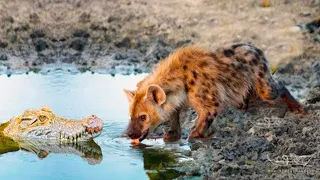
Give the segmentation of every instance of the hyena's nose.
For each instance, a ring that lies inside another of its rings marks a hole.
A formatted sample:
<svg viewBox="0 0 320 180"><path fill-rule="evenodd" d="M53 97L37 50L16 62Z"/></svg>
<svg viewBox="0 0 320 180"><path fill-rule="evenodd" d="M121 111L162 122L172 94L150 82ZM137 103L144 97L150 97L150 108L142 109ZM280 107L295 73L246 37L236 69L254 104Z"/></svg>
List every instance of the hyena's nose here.
<svg viewBox="0 0 320 180"><path fill-rule="evenodd" d="M135 133L134 131L130 130L127 132L127 135L132 139L136 139L140 137L139 133Z"/></svg>

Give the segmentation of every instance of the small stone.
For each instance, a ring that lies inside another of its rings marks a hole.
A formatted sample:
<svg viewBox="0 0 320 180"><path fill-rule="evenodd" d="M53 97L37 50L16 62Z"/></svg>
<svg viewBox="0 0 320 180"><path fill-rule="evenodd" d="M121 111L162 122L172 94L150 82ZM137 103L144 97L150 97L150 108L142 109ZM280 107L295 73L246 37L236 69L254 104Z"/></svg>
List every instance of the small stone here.
<svg viewBox="0 0 320 180"><path fill-rule="evenodd" d="M123 53L117 53L115 56L116 61L117 60L121 60L129 58L128 57L128 55Z"/></svg>
<svg viewBox="0 0 320 180"><path fill-rule="evenodd" d="M269 151L264 151L266 152L261 153L259 158L261 161L265 161L268 160Z"/></svg>
<svg viewBox="0 0 320 180"><path fill-rule="evenodd" d="M40 29L41 30L34 30L30 35L31 38L41 38L45 37L45 35L44 31Z"/></svg>
<svg viewBox="0 0 320 180"><path fill-rule="evenodd" d="M115 46L119 48L123 47L126 48L130 48L131 44L131 42L130 38L126 37L125 38L120 41L121 42L117 42L116 41Z"/></svg>
<svg viewBox="0 0 320 180"><path fill-rule="evenodd" d="M270 132L269 132L265 134L265 136L268 142L271 142L273 139L273 134Z"/></svg>
<svg viewBox="0 0 320 180"><path fill-rule="evenodd" d="M254 127L253 127L249 129L248 133L252 135L255 133Z"/></svg>
<svg viewBox="0 0 320 180"><path fill-rule="evenodd" d="M1 41L0 39L0 48L6 48L8 45L8 43L4 41Z"/></svg>
<svg viewBox="0 0 320 180"><path fill-rule="evenodd" d="M108 23L109 21L109 23L114 21L118 19L117 18L113 16L109 16L107 20Z"/></svg>
<svg viewBox="0 0 320 180"><path fill-rule="evenodd" d="M38 41L37 39L35 43L34 43L36 51L39 52L40 52L46 49L47 48L47 44L46 41L45 41L42 39L38 39Z"/></svg>
<svg viewBox="0 0 320 180"><path fill-rule="evenodd" d="M5 20L6 21L12 23L14 23L14 18L12 16L8 16L4 18Z"/></svg>
<svg viewBox="0 0 320 180"><path fill-rule="evenodd" d="M72 41L69 47L75 50L79 51L83 51L86 44L86 42L81 39L76 39Z"/></svg>
<svg viewBox="0 0 320 180"><path fill-rule="evenodd" d="M33 13L29 15L30 23L36 23L40 22L40 18L39 17L36 13Z"/></svg>
<svg viewBox="0 0 320 180"><path fill-rule="evenodd" d="M96 23L92 23L90 27L90 29L95 30L96 31L100 29L100 25Z"/></svg>
<svg viewBox="0 0 320 180"><path fill-rule="evenodd" d="M88 13L82 13L79 18L79 22L83 23L87 23L90 22L90 14Z"/></svg>
<svg viewBox="0 0 320 180"><path fill-rule="evenodd" d="M76 30L73 32L73 36L75 37L79 37L88 38L90 35L87 31L83 30Z"/></svg>
<svg viewBox="0 0 320 180"><path fill-rule="evenodd" d="M306 99L309 104L316 104L314 103L320 102L320 87L314 87L316 88L311 88L309 91L308 95Z"/></svg>
<svg viewBox="0 0 320 180"><path fill-rule="evenodd" d="M302 134L304 134L304 135L308 132L312 130L312 127L304 127L302 130Z"/></svg>
<svg viewBox="0 0 320 180"><path fill-rule="evenodd" d="M0 54L0 61L7 61L8 59L7 55L5 54Z"/></svg>

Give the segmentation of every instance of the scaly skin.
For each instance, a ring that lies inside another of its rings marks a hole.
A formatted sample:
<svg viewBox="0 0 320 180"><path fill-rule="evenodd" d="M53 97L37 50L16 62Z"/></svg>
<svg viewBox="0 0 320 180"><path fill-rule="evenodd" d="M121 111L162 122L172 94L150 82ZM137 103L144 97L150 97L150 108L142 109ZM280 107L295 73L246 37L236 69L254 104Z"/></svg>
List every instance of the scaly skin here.
<svg viewBox="0 0 320 180"><path fill-rule="evenodd" d="M25 111L22 115L12 118L9 122L5 123L0 126L0 133L16 141L24 140L29 139L56 140L63 142L69 142L86 141L94 138L98 136L101 132L103 128L103 121L96 116L92 115L88 117L81 120L71 120L64 118L56 116L49 107L44 107L39 110L30 109Z"/></svg>

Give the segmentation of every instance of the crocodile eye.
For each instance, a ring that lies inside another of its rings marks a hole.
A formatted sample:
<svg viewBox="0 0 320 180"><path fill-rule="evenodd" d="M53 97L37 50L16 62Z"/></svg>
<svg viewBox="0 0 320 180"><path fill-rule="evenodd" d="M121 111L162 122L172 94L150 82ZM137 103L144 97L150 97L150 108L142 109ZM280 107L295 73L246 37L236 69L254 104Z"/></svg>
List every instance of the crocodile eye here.
<svg viewBox="0 0 320 180"><path fill-rule="evenodd" d="M146 115L141 115L140 118L142 121L146 120Z"/></svg>
<svg viewBox="0 0 320 180"><path fill-rule="evenodd" d="M43 115L40 115L39 118L40 121L42 122L46 121L47 117Z"/></svg>

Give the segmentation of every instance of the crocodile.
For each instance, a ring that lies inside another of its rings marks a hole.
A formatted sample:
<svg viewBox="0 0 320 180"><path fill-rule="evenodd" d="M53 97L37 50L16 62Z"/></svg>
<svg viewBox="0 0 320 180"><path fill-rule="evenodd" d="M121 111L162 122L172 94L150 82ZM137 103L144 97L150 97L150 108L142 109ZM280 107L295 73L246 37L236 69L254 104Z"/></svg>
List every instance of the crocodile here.
<svg viewBox="0 0 320 180"><path fill-rule="evenodd" d="M81 120L73 120L60 117L55 115L49 107L45 106L38 110L36 109L29 109L25 111L22 115L14 117L9 121L0 125L0 135L11 138L15 141L28 140L33 139L52 140L56 140L62 142L70 142L87 141L96 137L100 135L103 128L103 121L95 115L91 115L88 117Z"/></svg>

